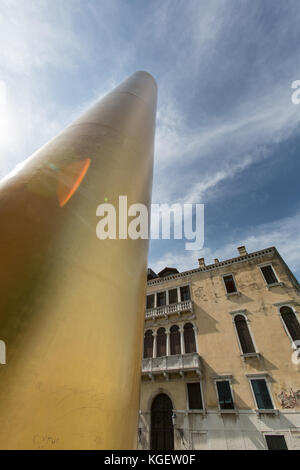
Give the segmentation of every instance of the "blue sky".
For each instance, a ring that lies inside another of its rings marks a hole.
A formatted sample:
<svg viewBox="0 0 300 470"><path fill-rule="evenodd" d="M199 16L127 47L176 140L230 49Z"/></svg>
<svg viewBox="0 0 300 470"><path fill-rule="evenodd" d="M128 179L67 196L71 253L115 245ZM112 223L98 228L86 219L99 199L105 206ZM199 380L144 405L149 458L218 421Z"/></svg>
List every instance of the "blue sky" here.
<svg viewBox="0 0 300 470"><path fill-rule="evenodd" d="M153 203L195 202L205 204L205 243L202 251L184 251L184 241L151 241L149 266L158 271L168 264L182 270L197 267L197 258L204 256L207 263L236 256L236 247L245 244L249 252L275 245L299 279L300 275L300 206L299 195L300 105L291 104L292 82L300 78L300 2L296 0L275 1L271 0L169 0L0 0L0 92L5 86L7 101L0 108L0 177L4 176L23 160L54 136L91 104L136 70L146 70L155 76L159 89L153 194Z"/></svg>

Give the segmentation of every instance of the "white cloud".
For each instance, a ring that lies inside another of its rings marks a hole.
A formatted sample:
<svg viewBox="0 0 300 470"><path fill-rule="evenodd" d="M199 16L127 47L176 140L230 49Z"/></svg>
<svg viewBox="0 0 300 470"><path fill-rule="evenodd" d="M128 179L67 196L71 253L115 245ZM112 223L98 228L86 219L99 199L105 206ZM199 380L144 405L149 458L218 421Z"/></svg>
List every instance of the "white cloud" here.
<svg viewBox="0 0 300 470"><path fill-rule="evenodd" d="M43 0L21 2L17 0L3 0L0 7L0 43L5 45L1 50L1 58L2 66L11 73L28 74L35 68L40 68L49 64L57 67L68 68L75 68L78 57L82 57L88 53L83 38L78 36L72 22L73 13L76 9L77 0L73 0L73 8L66 2L50 2Z"/></svg>
<svg viewBox="0 0 300 470"><path fill-rule="evenodd" d="M200 121L196 129L190 131L186 123L186 118L180 114L174 103L162 106L159 110L156 137L155 166L155 189L154 194L157 201L174 201L174 194L180 185L180 196L177 190L181 202L207 202L207 191L217 186L219 182L230 179L256 162L271 155L271 146L286 140L294 133L299 132L300 115L299 108L291 103L289 83L281 83L264 90L265 96L249 97L237 109L233 108L230 114L220 122L207 124L205 128ZM175 178L168 180L168 185L164 184L171 169L175 169L177 165L178 171ZM196 175L194 167L195 163L199 167Z"/></svg>
<svg viewBox="0 0 300 470"><path fill-rule="evenodd" d="M0 83L5 83L6 101L0 105L0 177L4 176L29 155L57 134L66 123L65 118L62 111L53 112L53 101L45 99L42 103L37 99L36 89L44 79L43 75L33 79L34 71L40 72L49 66L58 68L62 73L76 69L78 60L89 55L84 38L78 37L72 23L73 14L77 5L77 0L72 3L73 9L65 2L50 2L43 0L22 2L15 0L3 0L0 5L0 42L3 46L1 50Z"/></svg>

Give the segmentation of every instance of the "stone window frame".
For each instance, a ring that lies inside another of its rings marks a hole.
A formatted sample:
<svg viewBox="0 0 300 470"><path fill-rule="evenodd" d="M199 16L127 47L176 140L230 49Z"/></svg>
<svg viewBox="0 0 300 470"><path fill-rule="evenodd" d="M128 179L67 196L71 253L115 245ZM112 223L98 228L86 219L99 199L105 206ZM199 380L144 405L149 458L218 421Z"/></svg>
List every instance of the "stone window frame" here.
<svg viewBox="0 0 300 470"><path fill-rule="evenodd" d="M146 296L146 310L149 310L155 308L156 304L156 293L152 292L154 293L147 293ZM147 307L147 305L148 297L152 296L152 294L154 299L153 306L154 307Z"/></svg>
<svg viewBox="0 0 300 470"><path fill-rule="evenodd" d="M186 319L182 323L183 340L184 346L184 354L191 354L198 353L199 355L199 349L198 342L197 337L198 339L198 328L195 321ZM184 330L184 326L189 323L192 324L194 333L195 343L196 347L196 351L193 353L186 353L185 350Z"/></svg>
<svg viewBox="0 0 300 470"><path fill-rule="evenodd" d="M145 343L146 333L149 331L151 331L153 340L152 341L152 356L148 357L151 358L155 357L154 356L154 333L153 328L149 327L149 328L144 329L143 342L143 350L142 359L149 359L144 357L145 353Z"/></svg>
<svg viewBox="0 0 300 470"><path fill-rule="evenodd" d="M249 382L250 389L252 394L254 405L257 405L254 409L256 413L259 417L263 414L269 414L278 415L279 411L276 407L273 397L270 385L270 377L268 373L266 372L261 372L263 373L256 372L258 373L247 373L246 376ZM257 380L260 379L264 379L266 384L270 399L272 403L273 407L272 409L262 409L258 408L258 405L254 391L253 386L251 381L253 380Z"/></svg>
<svg viewBox="0 0 300 470"><path fill-rule="evenodd" d="M283 436L285 439L286 444L288 448L289 451L290 447L290 437L289 432L285 431L275 430L270 430L268 431L262 431L263 436L264 438L265 450L269 450L268 447L266 439L266 436Z"/></svg>
<svg viewBox="0 0 300 470"><path fill-rule="evenodd" d="M154 292L155 297L155 301L154 303L155 307L153 308L162 308L168 305L168 291L165 289L161 289L159 290ZM157 295L161 293L165 293L165 297L166 301L165 305L158 306L157 301Z"/></svg>
<svg viewBox="0 0 300 470"><path fill-rule="evenodd" d="M223 374L219 375L216 375L212 377L212 378L214 382L215 391L217 399L218 405L218 410L219 414L238 414L238 409L237 409L234 395L232 383L233 379L233 375L231 374ZM217 382L221 382L222 381L226 381L229 383L231 394L232 399L234 407L235 408L229 409L222 409L220 405L219 396L217 385Z"/></svg>
<svg viewBox="0 0 300 470"><path fill-rule="evenodd" d="M272 262L266 262L258 264L257 263L257 268L258 266L262 278L264 282L265 286L268 290L273 287L279 286L283 286L283 283L281 282L277 272L274 267ZM271 267L275 276L277 280L277 282L270 284L268 284L265 278L261 268L266 267L268 266L272 266Z"/></svg>
<svg viewBox="0 0 300 470"><path fill-rule="evenodd" d="M231 296L236 295L240 296L241 294L238 289L237 286L237 284L234 273L232 272L229 272L222 274L222 279L224 287L225 293L225 294L227 298ZM233 280L236 290L235 292L228 293L227 290L226 285L224 280L225 279L223 278L227 276L232 276Z"/></svg>
<svg viewBox="0 0 300 470"><path fill-rule="evenodd" d="M203 378L196 378L198 379L194 379L186 380L185 383L186 405L186 407L187 413L192 413L203 414L203 416L206 412L206 407L204 398L203 383ZM188 389L187 384L189 384L190 383L195 383L199 384L202 403L202 409L190 409L189 406L189 402Z"/></svg>
<svg viewBox="0 0 300 470"><path fill-rule="evenodd" d="M241 358L242 358L244 362L246 358L250 357L255 357L259 359L261 356L258 350L250 325L250 321L248 318L246 309L240 309L242 310L237 310L229 312L231 315L235 333L236 336ZM245 320L246 320L249 332L255 351L256 352L250 353L244 353L241 346L240 340L236 326L236 324L234 320L237 315L241 315L244 316Z"/></svg>
<svg viewBox="0 0 300 470"><path fill-rule="evenodd" d="M191 301L192 299L192 291L191 284L193 283L189 282L187 282L183 284L178 286L179 294L180 298L180 302L185 302L189 300ZM184 287L188 287L189 289L190 298L187 300L182 300L181 295L181 288L183 288ZM172 288L167 289L170 290L172 290Z"/></svg>
<svg viewBox="0 0 300 470"><path fill-rule="evenodd" d="M296 318L300 326L300 316L299 314L293 305L293 301L288 300L290 301L282 302L278 302L273 304L277 309L278 314L281 322L283 326L285 332L287 336L290 341L292 350L295 351L300 348L295 345L294 341L291 336L283 319L280 310L283 307L287 307L291 308L291 309L295 315Z"/></svg>
<svg viewBox="0 0 300 470"><path fill-rule="evenodd" d="M171 356L170 351L171 351L170 338L170 328L173 326L178 326L180 334L181 355L190 354L199 354L199 348L197 339L198 337L197 333L198 329L195 321L189 319L179 322L175 322L171 324L165 324L153 326L146 327L144 330L143 343L143 360L144 358L144 349L145 333L150 330L152 331L153 339L153 345L152 358L157 358L157 332L159 328L164 328L166 333L166 357ZM193 325L193 329L195 338L196 350L194 353L185 353L184 332L184 326L186 323L190 323Z"/></svg>

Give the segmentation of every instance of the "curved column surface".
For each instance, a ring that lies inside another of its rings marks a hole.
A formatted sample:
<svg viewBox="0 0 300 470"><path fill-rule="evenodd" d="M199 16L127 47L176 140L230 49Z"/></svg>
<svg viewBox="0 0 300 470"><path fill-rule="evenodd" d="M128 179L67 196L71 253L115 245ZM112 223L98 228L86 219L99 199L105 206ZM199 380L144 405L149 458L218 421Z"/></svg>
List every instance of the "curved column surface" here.
<svg viewBox="0 0 300 470"><path fill-rule="evenodd" d="M98 239L96 233L98 204L108 202L118 208L120 194L128 196L128 204L143 203L150 209L157 88L153 77L145 72L136 72L22 164L0 183L0 251L1 255L0 338L6 343L6 365L0 365L0 449L130 449L136 446L146 283L148 239Z"/></svg>

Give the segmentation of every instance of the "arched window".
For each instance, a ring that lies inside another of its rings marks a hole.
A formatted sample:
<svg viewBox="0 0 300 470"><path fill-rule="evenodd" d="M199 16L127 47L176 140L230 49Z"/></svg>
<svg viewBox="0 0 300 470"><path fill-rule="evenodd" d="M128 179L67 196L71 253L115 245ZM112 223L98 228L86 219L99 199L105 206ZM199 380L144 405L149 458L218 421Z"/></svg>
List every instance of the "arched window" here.
<svg viewBox="0 0 300 470"><path fill-rule="evenodd" d="M165 328L159 328L157 332L157 357L167 356L166 355L166 335Z"/></svg>
<svg viewBox="0 0 300 470"><path fill-rule="evenodd" d="M298 320L295 314L291 308L287 306L284 306L280 308L280 313L286 327L290 336L293 341L300 340L300 325Z"/></svg>
<svg viewBox="0 0 300 470"><path fill-rule="evenodd" d="M149 358L153 357L153 339L154 341L152 330L147 330L145 334L144 341L144 358Z"/></svg>
<svg viewBox="0 0 300 470"><path fill-rule="evenodd" d="M245 354L255 352L255 348L251 337L247 322L244 316L242 315L236 315L234 319L235 324L239 339L242 351Z"/></svg>
<svg viewBox="0 0 300 470"><path fill-rule="evenodd" d="M170 328L170 347L171 355L181 354L180 334L179 327L176 325L175 325Z"/></svg>
<svg viewBox="0 0 300 470"><path fill-rule="evenodd" d="M190 323L188 323L184 325L184 337L185 349L185 353L191 353L196 352L196 346L194 330L193 325Z"/></svg>

